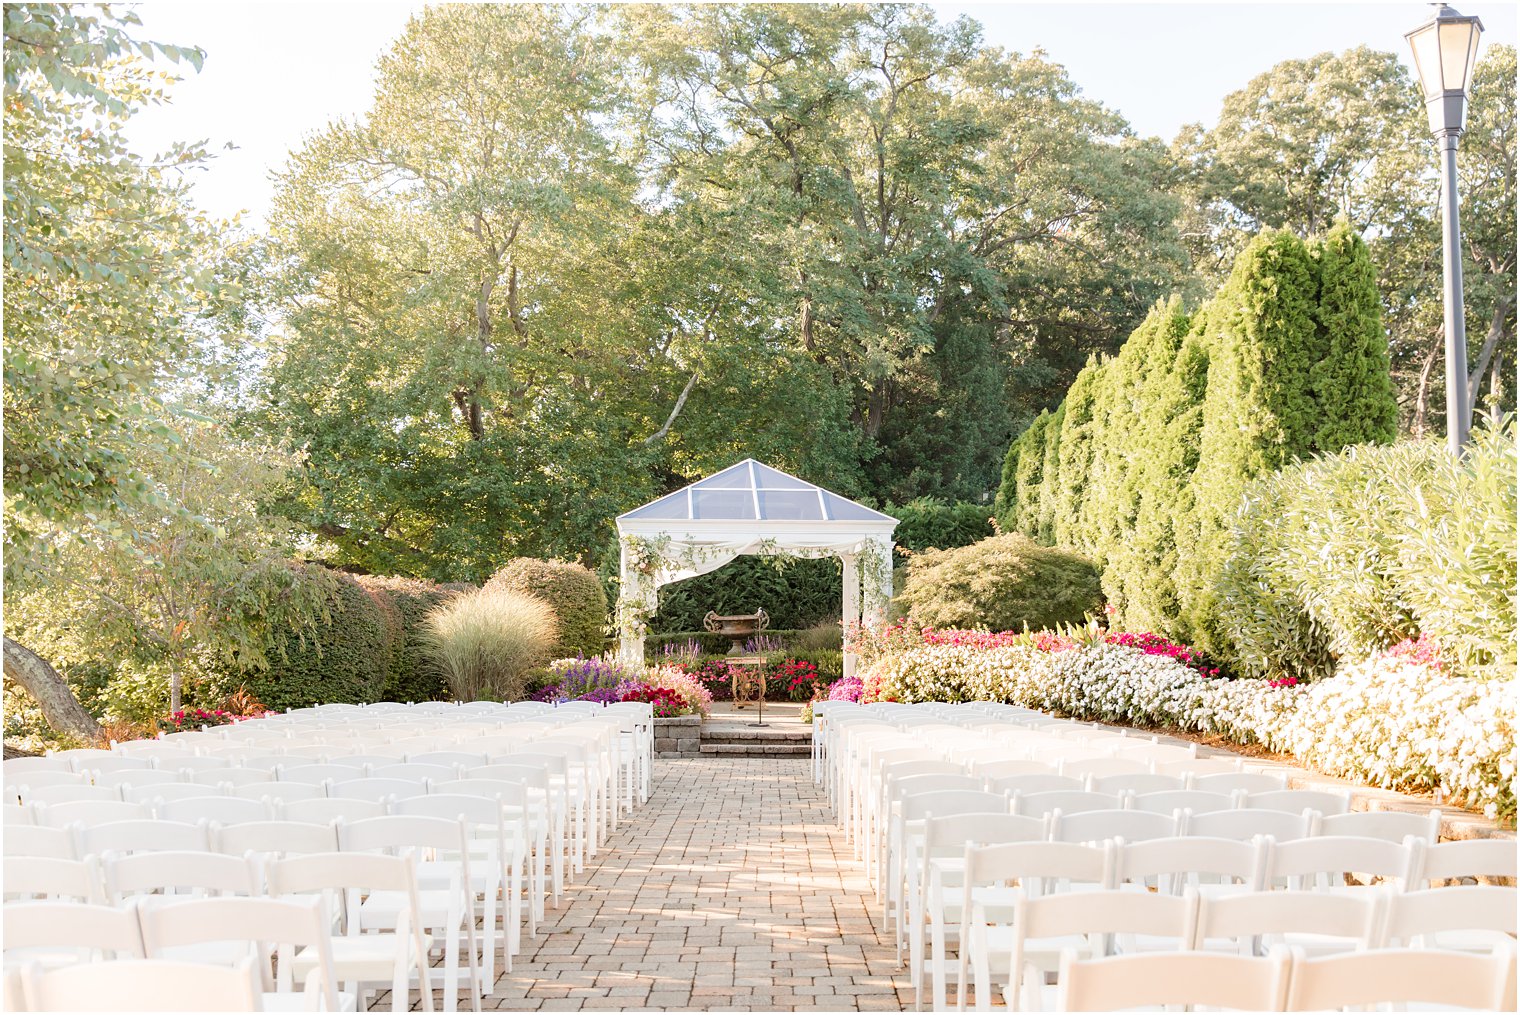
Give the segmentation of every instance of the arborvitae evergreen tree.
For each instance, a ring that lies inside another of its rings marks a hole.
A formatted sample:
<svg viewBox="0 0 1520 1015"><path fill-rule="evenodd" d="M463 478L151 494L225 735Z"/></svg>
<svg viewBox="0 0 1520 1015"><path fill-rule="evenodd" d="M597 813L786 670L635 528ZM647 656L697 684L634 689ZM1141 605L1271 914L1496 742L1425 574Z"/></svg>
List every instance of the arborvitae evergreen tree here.
<svg viewBox="0 0 1520 1015"><path fill-rule="evenodd" d="M1159 583L1170 585L1170 570L1176 565L1170 513L1196 461L1196 431L1178 425L1180 418L1190 417L1196 425L1202 398L1203 376L1194 359L1183 363L1178 357L1188 333L1189 321L1178 298L1157 305L1114 362L1121 366L1125 400L1130 408L1121 425L1109 432L1125 462L1118 484L1097 494L1110 521L1103 578L1106 599L1119 611L1123 625L1134 630L1167 630L1165 605L1154 602ZM1192 377L1178 377L1178 369L1190 369ZM1188 457L1185 473L1180 474L1179 460Z"/></svg>
<svg viewBox="0 0 1520 1015"><path fill-rule="evenodd" d="M1096 398L1100 394L1104 364L1093 357L1079 374L1068 391L1065 401L1058 451L1059 479L1055 495L1054 530L1055 544L1085 552L1089 550L1080 525L1079 508L1087 491L1088 473L1092 458L1092 435Z"/></svg>
<svg viewBox="0 0 1520 1015"><path fill-rule="evenodd" d="M1311 368L1312 391L1317 405L1317 424L1312 441L1314 451L1330 455L1356 443L1392 443L1397 434L1397 410L1375 272L1364 242L1343 218L1315 248L1320 282L1316 315L1324 355Z"/></svg>
<svg viewBox="0 0 1520 1015"><path fill-rule="evenodd" d="M1198 465L1193 482L1196 504L1187 545L1179 547L1178 588L1182 617L1195 645L1222 656L1228 653L1229 637L1216 618L1214 582L1223 567L1226 537L1247 482L1311 452L1319 423L1310 375L1322 355L1315 318L1318 286L1314 262L1304 242L1287 231L1261 233L1238 258L1231 276L1209 313L1209 369L1203 411Z"/></svg>
<svg viewBox="0 0 1520 1015"><path fill-rule="evenodd" d="M1017 466L1021 447L1021 434L1010 443L1004 458L999 486L994 498L993 515L997 520L999 528L1005 532L1018 530L1016 514L1017 492Z"/></svg>
<svg viewBox="0 0 1520 1015"><path fill-rule="evenodd" d="M1021 447L1016 467L1016 493L1013 516L1014 529L1033 539L1038 533L1039 501L1046 450L1046 437L1052 417L1048 410L1042 412L1019 439Z"/></svg>
<svg viewBox="0 0 1520 1015"><path fill-rule="evenodd" d="M1059 456L1061 432L1065 416L1066 408L1064 400L1052 414L1045 434L1045 454L1039 491L1036 540L1045 545L1055 545L1055 519L1060 477L1060 461Z"/></svg>

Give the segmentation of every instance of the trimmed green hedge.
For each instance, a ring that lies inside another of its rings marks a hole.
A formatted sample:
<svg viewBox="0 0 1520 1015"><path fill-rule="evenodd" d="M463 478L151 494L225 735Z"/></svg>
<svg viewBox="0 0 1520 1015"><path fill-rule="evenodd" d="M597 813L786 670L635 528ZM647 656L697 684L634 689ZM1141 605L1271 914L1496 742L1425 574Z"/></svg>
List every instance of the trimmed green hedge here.
<svg viewBox="0 0 1520 1015"><path fill-rule="evenodd" d="M553 609L559 625L558 639L550 654L555 658L597 654L603 644L608 615L608 599L605 591L594 573L580 564L520 557L508 562L493 575L483 588L524 593L541 599Z"/></svg>
<svg viewBox="0 0 1520 1015"><path fill-rule="evenodd" d="M425 649L424 621L427 613L459 593L422 580L382 576L357 576L357 582L378 599L386 600L399 619L401 636L391 655L383 692L384 701L422 701L447 699L448 693L444 675L436 661Z"/></svg>
<svg viewBox="0 0 1520 1015"><path fill-rule="evenodd" d="M379 596L367 591L354 576L333 572L334 585L326 622L319 619L313 630L302 632L289 629L274 631L268 651L268 668L245 675L243 682L251 694L270 709L286 709L322 703L378 701L383 697L388 676L393 672L394 659L404 640L400 630L399 609L387 610Z"/></svg>

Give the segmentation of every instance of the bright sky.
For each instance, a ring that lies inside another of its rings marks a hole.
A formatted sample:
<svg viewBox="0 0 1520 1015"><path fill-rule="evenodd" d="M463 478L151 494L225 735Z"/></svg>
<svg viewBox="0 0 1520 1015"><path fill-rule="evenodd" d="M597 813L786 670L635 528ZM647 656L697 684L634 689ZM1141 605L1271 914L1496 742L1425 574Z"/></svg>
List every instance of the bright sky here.
<svg viewBox="0 0 1520 1015"><path fill-rule="evenodd" d="M180 2L148 0L137 5L147 39L201 47L208 53L204 69L176 86L172 105L143 112L129 130L139 150L156 151L177 140L209 140L215 148L232 143L196 181L196 200L210 213L227 218L244 209L249 226L261 225L274 190L269 175L304 138L336 118L362 114L370 103L374 63L422 4L389 2ZM1363 45L1396 52L1409 63L1404 33L1429 17L1430 6L1422 3L1068 3L933 4L946 20L965 14L983 23L985 41L1014 51L1041 48L1066 67L1085 93L1122 112L1138 132L1170 139L1186 122L1213 122L1224 96L1279 61ZM1517 13L1515 5L1458 3L1461 12L1482 17L1485 43L1516 44Z"/></svg>

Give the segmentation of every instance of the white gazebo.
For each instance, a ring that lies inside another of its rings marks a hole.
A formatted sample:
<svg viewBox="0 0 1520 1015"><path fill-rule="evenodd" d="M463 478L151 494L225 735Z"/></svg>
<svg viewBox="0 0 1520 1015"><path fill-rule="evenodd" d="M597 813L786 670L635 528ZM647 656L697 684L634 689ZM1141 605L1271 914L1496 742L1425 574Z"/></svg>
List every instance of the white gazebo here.
<svg viewBox="0 0 1520 1015"><path fill-rule="evenodd" d="M708 572L745 553L807 557L838 556L843 564L842 618L846 631L859 624L872 628L884 622L892 593L893 532L898 520L756 461L750 458L616 518L621 547L620 590L617 610L621 659L634 664L643 662L646 623L658 607L658 589L664 585ZM844 659L844 675L854 675L856 659L847 649Z"/></svg>

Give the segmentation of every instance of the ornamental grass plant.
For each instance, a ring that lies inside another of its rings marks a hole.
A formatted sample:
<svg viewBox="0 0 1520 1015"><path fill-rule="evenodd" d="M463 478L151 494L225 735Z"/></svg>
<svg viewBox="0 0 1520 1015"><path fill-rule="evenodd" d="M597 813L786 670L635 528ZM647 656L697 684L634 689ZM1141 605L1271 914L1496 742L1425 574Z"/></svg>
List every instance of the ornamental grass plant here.
<svg viewBox="0 0 1520 1015"><path fill-rule="evenodd" d="M430 612L427 619L428 648L444 672L453 696L459 700L490 699L508 701L524 698L527 673L547 660L558 638L555 613L548 604L532 595L495 588L461 595Z"/></svg>

